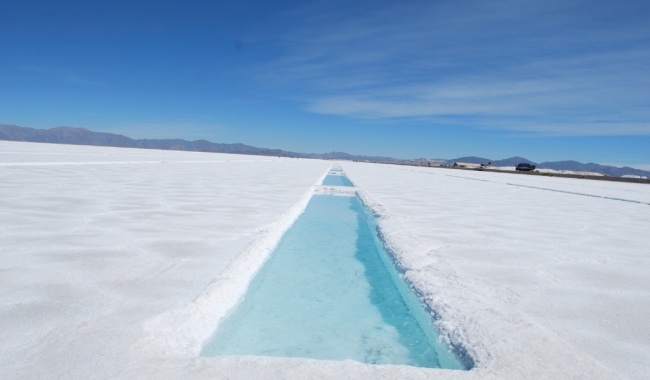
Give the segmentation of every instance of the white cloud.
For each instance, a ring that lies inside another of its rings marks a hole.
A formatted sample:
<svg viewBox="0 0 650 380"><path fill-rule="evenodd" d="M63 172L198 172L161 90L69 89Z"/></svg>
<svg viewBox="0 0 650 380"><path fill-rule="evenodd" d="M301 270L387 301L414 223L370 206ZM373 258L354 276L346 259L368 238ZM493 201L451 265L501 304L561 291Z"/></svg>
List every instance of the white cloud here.
<svg viewBox="0 0 650 380"><path fill-rule="evenodd" d="M403 5L369 10L357 10L342 15L321 5L306 7L280 17L305 20L301 25L292 24L281 31L279 41L270 42L261 37L257 43L273 43L277 48L278 58L261 69L264 80L282 86L290 86L297 100L304 102L309 112L377 120L414 119L441 126L463 125L481 128L568 135L609 134L613 135L650 134L650 51L646 48L650 33L629 17L625 23L607 24L612 9L602 10L588 4L556 2L528 3L504 1Z"/></svg>

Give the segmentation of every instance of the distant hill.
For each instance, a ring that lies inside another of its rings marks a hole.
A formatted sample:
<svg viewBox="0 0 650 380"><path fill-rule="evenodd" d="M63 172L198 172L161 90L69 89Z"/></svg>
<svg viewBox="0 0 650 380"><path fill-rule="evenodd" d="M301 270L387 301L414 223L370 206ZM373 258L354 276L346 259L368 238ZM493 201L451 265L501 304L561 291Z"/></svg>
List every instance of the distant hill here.
<svg viewBox="0 0 650 380"><path fill-rule="evenodd" d="M291 155L295 153L279 150L258 148L242 144L223 144L213 143L205 140L189 141L178 139L167 139L157 140L145 139L137 140L118 134L94 132L83 128L59 127L46 130L42 129L27 128L10 125L0 125L0 139L4 140L84 145L160 149L195 151L276 155Z"/></svg>
<svg viewBox="0 0 650 380"><path fill-rule="evenodd" d="M530 163L534 164L533 162L522 157L513 157L505 159L499 160L493 160L485 158L473 156L465 156L467 157L462 157L452 160L447 160L447 164L451 165L455 162L461 162L479 164L483 164L492 163L493 166L500 166L498 167L507 166L515 166L520 163Z"/></svg>
<svg viewBox="0 0 650 380"><path fill-rule="evenodd" d="M299 157L307 158L324 159L332 159L353 160L360 161L383 162L397 162L402 160L389 157L377 156L373 156L353 155L343 152L329 152L331 153L314 154L310 154L298 153Z"/></svg>
<svg viewBox="0 0 650 380"><path fill-rule="evenodd" d="M585 164L575 161L563 161L536 163L525 158L518 156L500 160L494 160L472 156L458 158L454 160L447 160L447 165L453 165L454 162L461 162L483 164L491 162L494 167L515 166L520 163L527 163L536 165L537 168L542 169L567 170L571 171L594 172L619 177L625 175L629 175L650 176L650 171L646 171L629 167L619 167L589 163Z"/></svg>
<svg viewBox="0 0 650 380"><path fill-rule="evenodd" d="M117 134L91 131L84 128L76 128L63 126L50 129L38 129L0 124L0 140L51 143L138 148L208 152L257 155L326 159L338 159L381 162L397 162L397 159L387 157L352 155L342 152L334 152L319 154L305 154L277 149L261 148L239 143L229 144L212 142L204 140L189 141L180 139L133 139L123 135Z"/></svg>
<svg viewBox="0 0 650 380"><path fill-rule="evenodd" d="M492 161L492 165L495 166L499 166L503 167L508 166L515 166L519 164L520 163L524 163L535 164L535 163L522 157L515 156L510 158L499 160Z"/></svg>
<svg viewBox="0 0 650 380"><path fill-rule="evenodd" d="M625 175L629 175L650 176L650 172L629 167L617 167L592 163L585 164L574 161L559 161L555 162L544 162L539 164L538 167L559 170L564 170L579 171L594 172L619 177Z"/></svg>
<svg viewBox="0 0 650 380"><path fill-rule="evenodd" d="M451 165L455 162L471 163L478 164L486 164L491 161L490 159L482 158L483 157L469 156L465 156L467 157L462 157L451 160L447 160L447 164Z"/></svg>
<svg viewBox="0 0 650 380"><path fill-rule="evenodd" d="M461 157L453 160L433 159L424 158L409 160L396 159L390 157L376 156L353 155L343 152L317 153L299 153L277 149L261 148L239 143L229 144L212 142L204 140L189 141L180 139L134 139L118 134L91 131L83 128L63 127L48 129L38 129L0 124L0 140L86 145L173 150L258 155L322 159L335 159L392 163L402 163L411 164L415 163L437 165L445 164L450 165L457 161L462 162L483 164L491 162L493 166L515 166L520 163L535 163L522 157L515 157L499 160L494 160L473 156ZM601 173L613 176L631 175L650 176L650 172L628 167L617 167L592 163L585 164L574 161L559 161L536 164L538 168L546 168L558 170L585 171Z"/></svg>

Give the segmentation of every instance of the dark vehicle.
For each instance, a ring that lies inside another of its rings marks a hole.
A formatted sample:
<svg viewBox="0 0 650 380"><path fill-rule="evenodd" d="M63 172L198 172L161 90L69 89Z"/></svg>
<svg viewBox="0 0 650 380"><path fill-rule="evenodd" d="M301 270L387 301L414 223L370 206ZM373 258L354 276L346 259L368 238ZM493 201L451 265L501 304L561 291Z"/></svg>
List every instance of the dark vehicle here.
<svg viewBox="0 0 650 380"><path fill-rule="evenodd" d="M534 165L526 163L521 163L517 165L516 170L517 171L534 171L536 167Z"/></svg>

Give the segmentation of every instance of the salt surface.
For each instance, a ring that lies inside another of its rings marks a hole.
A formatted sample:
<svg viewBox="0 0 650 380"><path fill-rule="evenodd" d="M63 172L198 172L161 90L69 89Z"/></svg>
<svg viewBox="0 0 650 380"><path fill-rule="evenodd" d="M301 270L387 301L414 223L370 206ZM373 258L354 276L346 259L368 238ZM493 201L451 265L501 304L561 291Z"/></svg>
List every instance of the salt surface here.
<svg viewBox="0 0 650 380"><path fill-rule="evenodd" d="M540 377L575 378L614 378L618 375L642 380L650 370L646 357L650 357L650 323L646 317L650 309L650 261L648 254L650 220L647 203L650 199L650 186L633 184L435 169L410 168L350 163L341 163L345 171L384 215L379 224L408 275L442 318L438 325L469 350L477 362L477 368L485 367L491 373L510 373L518 367L522 371L538 371Z"/></svg>
<svg viewBox="0 0 650 380"><path fill-rule="evenodd" d="M361 190L361 195L381 216L378 225L406 274L438 316L437 324L454 344L462 344L477 363L472 371L451 371L403 366L375 366L353 362L247 356L199 357L199 349L225 314L233 307L280 237L306 205L331 163L322 161L202 153L0 142L0 372L3 378L168 378L419 379L624 378L643 379L650 370L650 321L649 205L604 198L618 198L650 203L650 187L645 185L342 162L343 169Z"/></svg>

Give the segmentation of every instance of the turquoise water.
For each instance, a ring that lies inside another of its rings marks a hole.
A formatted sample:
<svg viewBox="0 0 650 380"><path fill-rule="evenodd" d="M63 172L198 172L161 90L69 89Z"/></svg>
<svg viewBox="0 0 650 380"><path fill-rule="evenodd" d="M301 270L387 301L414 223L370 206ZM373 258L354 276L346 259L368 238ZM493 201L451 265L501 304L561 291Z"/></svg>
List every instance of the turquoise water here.
<svg viewBox="0 0 650 380"><path fill-rule="evenodd" d="M322 185L331 186L344 186L353 187L352 183L345 176L331 175L327 175L324 179L322 183Z"/></svg>
<svg viewBox="0 0 650 380"><path fill-rule="evenodd" d="M314 195L305 211L283 237L278 246L253 280L247 293L238 307L219 327L212 339L205 345L202 356L229 355L251 355L338 360L348 359L371 364L392 364L459 369L464 368L446 346L437 342L438 335L432 326L430 318L389 261L389 257L376 236L373 217L357 197L325 195Z"/></svg>

